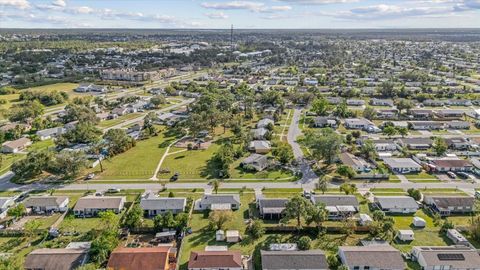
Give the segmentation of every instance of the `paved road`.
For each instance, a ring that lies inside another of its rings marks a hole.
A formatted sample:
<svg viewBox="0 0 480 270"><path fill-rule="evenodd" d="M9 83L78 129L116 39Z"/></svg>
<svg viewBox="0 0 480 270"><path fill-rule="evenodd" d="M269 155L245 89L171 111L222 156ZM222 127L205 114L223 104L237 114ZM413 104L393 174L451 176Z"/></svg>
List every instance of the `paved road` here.
<svg viewBox="0 0 480 270"><path fill-rule="evenodd" d="M121 128L140 121L150 112L166 112L176 108L184 106L193 102L196 99L191 98L183 101L180 103L174 104L168 107L163 108L158 110L150 111L144 113L140 116L136 118L124 121L114 126L109 127L102 130L105 132L111 129L116 129Z"/></svg>
<svg viewBox="0 0 480 270"><path fill-rule="evenodd" d="M287 138L288 143L292 146L294 156L298 163L298 169L302 172L303 176L299 181L301 184L305 184L313 182L318 177L307 162L302 151L300 146L296 140L296 139L303 134L299 126L299 122L301 114L301 108L295 108L290 126L288 131Z"/></svg>

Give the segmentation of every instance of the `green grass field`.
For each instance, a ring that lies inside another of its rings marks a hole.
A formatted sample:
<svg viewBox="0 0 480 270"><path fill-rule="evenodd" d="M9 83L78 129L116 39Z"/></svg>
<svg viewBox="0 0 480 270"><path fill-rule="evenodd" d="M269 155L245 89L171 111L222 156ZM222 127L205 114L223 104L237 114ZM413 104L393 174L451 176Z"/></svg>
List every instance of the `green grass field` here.
<svg viewBox="0 0 480 270"><path fill-rule="evenodd" d="M115 119L111 119L103 121L102 121L97 125L101 128L107 128L120 124L125 121L131 120L139 117L143 114L141 113L132 113L130 114L122 115Z"/></svg>
<svg viewBox="0 0 480 270"><path fill-rule="evenodd" d="M95 172L97 176L95 180L106 180L129 179L148 179L153 176L155 170L168 145L175 137L165 137L165 133L160 133L158 136L143 140L137 142L136 146L129 150L108 160L103 161L104 172L100 173L100 165L89 171Z"/></svg>

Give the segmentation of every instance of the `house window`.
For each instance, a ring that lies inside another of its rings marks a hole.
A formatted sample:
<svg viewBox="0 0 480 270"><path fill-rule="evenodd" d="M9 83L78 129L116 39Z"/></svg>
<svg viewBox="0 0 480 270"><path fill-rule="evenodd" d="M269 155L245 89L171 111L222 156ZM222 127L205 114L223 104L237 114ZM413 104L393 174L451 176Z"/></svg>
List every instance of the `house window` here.
<svg viewBox="0 0 480 270"><path fill-rule="evenodd" d="M358 266L354 266L353 270L354 269L355 270L359 270L361 268Z"/></svg>

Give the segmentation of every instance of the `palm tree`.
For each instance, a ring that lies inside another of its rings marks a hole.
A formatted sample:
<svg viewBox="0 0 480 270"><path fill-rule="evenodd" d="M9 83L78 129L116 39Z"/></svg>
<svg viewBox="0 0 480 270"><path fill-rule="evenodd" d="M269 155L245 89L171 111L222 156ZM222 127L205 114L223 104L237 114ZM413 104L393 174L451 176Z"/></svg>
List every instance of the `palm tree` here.
<svg viewBox="0 0 480 270"><path fill-rule="evenodd" d="M377 156L376 148L375 147L374 143L370 140L365 140L360 148L360 152L367 160L376 158Z"/></svg>
<svg viewBox="0 0 480 270"><path fill-rule="evenodd" d="M216 179L212 181L212 188L216 195L218 192L218 190L220 186L220 182Z"/></svg>

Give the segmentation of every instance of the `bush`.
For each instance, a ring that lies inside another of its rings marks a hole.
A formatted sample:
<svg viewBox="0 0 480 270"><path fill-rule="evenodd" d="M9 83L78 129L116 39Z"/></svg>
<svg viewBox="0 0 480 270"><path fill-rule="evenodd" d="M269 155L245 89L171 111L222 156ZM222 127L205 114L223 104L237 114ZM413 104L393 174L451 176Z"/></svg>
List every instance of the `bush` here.
<svg viewBox="0 0 480 270"><path fill-rule="evenodd" d="M412 188L411 188L407 190L408 195L413 198L417 201L419 201L421 199L421 195L422 196L420 191L416 189Z"/></svg>
<svg viewBox="0 0 480 270"><path fill-rule="evenodd" d="M297 245L300 250L309 250L311 246L311 241L310 237L306 236L301 236L297 242Z"/></svg>
<svg viewBox="0 0 480 270"><path fill-rule="evenodd" d="M258 220L254 220L246 229L246 233L252 237L252 238L257 239L263 236L265 232L265 230L262 225L262 223Z"/></svg>

